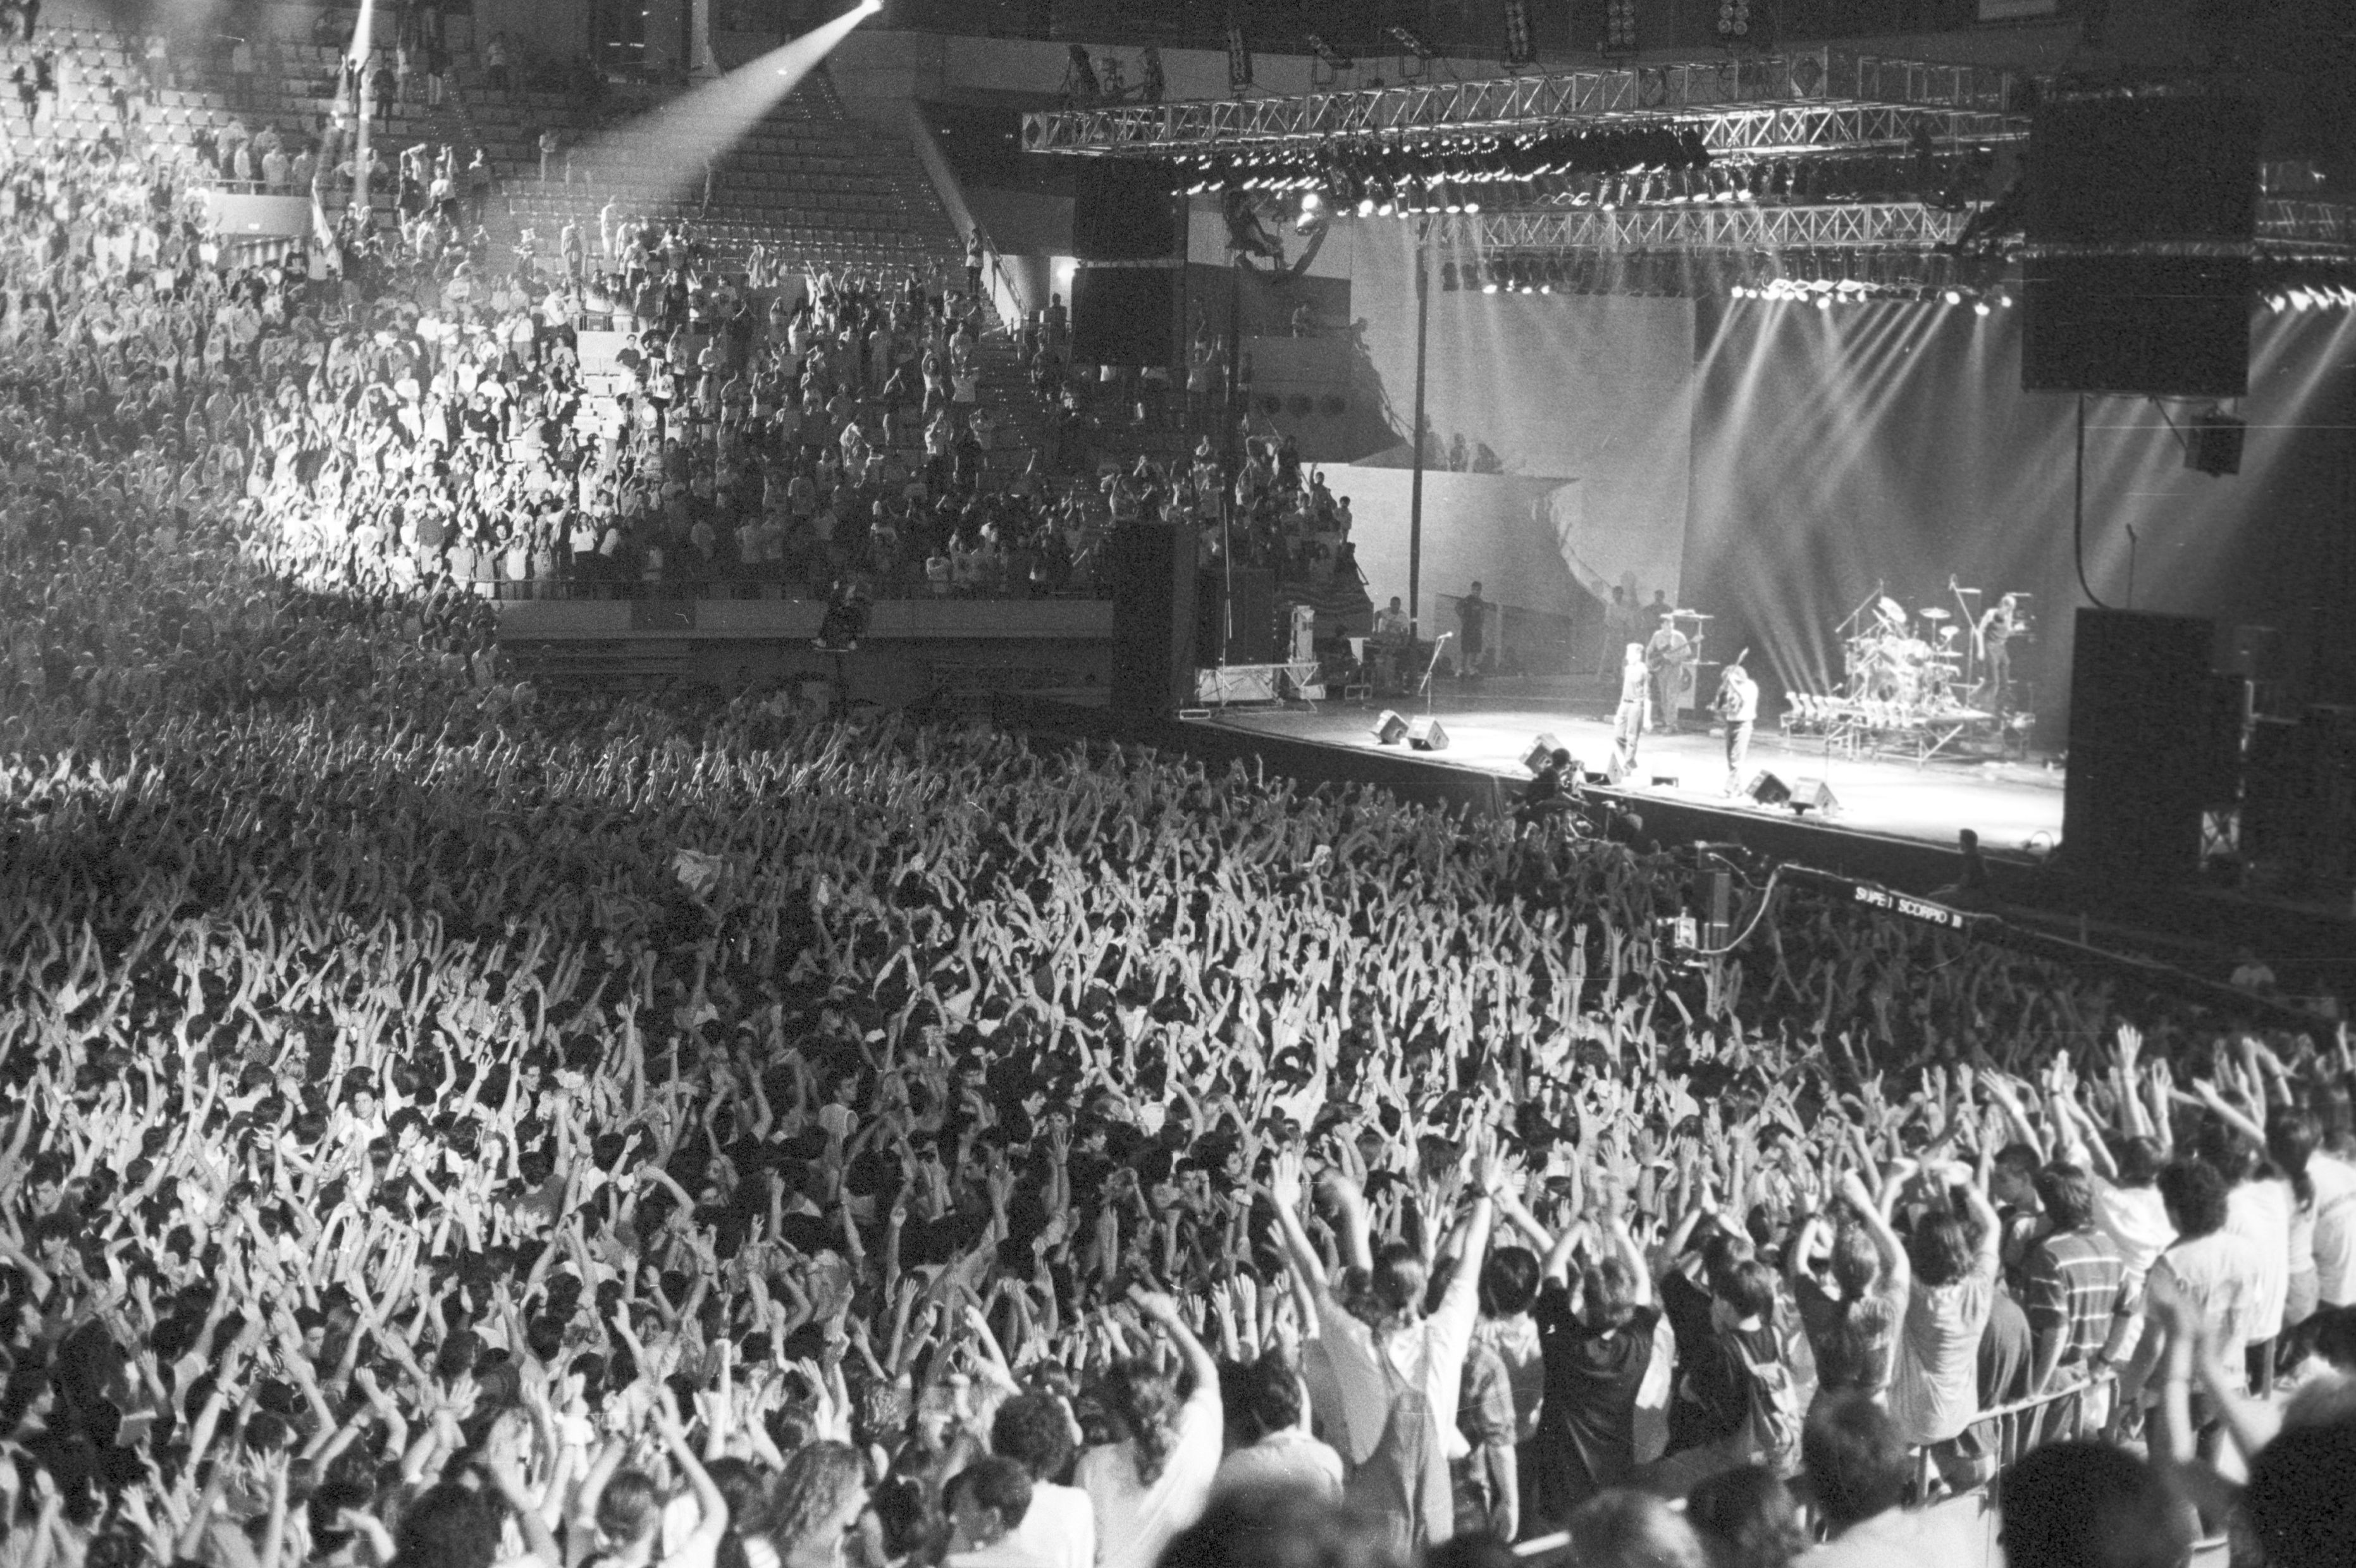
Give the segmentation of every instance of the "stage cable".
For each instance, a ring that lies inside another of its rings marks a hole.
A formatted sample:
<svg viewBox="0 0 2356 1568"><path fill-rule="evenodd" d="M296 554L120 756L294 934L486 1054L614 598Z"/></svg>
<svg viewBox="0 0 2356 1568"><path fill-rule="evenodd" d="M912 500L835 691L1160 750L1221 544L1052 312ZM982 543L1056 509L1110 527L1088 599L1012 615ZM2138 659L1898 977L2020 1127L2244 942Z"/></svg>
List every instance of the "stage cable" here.
<svg viewBox="0 0 2356 1568"><path fill-rule="evenodd" d="M1757 907L1749 921L1739 934L1730 939L1725 946L1718 949L1693 949L1693 957L1713 959L1728 956L1741 947L1756 930L1772 907L1783 868L1779 864L1771 870Z"/></svg>
<svg viewBox="0 0 2356 1568"><path fill-rule="evenodd" d="M2076 395L2076 439L2073 475L2073 566L2084 597L2096 608L2107 610L2108 607L2094 592L2086 575L2083 553L2083 505L2085 435L2085 395L2082 392Z"/></svg>

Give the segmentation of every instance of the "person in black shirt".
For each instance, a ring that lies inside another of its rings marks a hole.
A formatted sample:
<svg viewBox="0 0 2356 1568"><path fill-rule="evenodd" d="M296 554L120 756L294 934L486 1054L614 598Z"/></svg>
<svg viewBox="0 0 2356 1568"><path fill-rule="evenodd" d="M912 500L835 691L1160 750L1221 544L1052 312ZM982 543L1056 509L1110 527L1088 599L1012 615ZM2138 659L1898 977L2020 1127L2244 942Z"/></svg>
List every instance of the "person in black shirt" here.
<svg viewBox="0 0 2356 1568"><path fill-rule="evenodd" d="M1485 644L1486 617L1489 606L1483 596L1483 584L1476 579L1471 585L1469 592L1459 602L1461 657L1458 667L1465 679L1476 679L1480 673Z"/></svg>
<svg viewBox="0 0 2356 1568"><path fill-rule="evenodd" d="M1623 1226L1614 1219L1601 1235L1599 1253L1574 1275L1570 1252L1600 1233L1583 1223L1555 1243L1547 1254L1545 1283L1533 1307L1546 1377L1537 1431L1518 1455L1525 1534L1559 1529L1579 1506L1601 1491L1627 1484L1636 1466L1636 1404L1652 1364L1660 1310L1653 1304L1641 1253Z"/></svg>
<svg viewBox="0 0 2356 1568"><path fill-rule="evenodd" d="M1558 747L1551 752L1529 785L1524 790L1515 815L1516 822L1525 825L1574 811L1579 804L1579 779L1569 750Z"/></svg>

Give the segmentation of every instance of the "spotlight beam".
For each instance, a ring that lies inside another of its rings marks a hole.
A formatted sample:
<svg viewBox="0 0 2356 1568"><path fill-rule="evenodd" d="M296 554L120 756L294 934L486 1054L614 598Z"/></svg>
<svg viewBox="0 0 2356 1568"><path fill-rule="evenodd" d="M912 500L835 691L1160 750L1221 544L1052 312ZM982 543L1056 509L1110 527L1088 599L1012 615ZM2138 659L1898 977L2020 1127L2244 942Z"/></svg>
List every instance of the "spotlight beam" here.
<svg viewBox="0 0 2356 1568"><path fill-rule="evenodd" d="M582 145L579 156L594 170L601 162L618 161L674 170L655 202L676 202L702 188L708 161L724 156L776 104L791 94L859 25L883 9L881 0L865 0L862 5Z"/></svg>

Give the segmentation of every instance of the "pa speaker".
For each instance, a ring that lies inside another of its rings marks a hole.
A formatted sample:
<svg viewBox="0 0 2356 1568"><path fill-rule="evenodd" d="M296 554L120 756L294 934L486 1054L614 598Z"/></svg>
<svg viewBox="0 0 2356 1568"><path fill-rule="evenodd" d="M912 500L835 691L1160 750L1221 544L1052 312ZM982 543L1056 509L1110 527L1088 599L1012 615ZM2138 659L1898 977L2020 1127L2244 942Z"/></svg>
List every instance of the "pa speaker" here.
<svg viewBox="0 0 2356 1568"><path fill-rule="evenodd" d="M1378 745L1397 745L1408 736L1410 726L1408 720L1395 711L1385 709L1379 715L1371 731Z"/></svg>
<svg viewBox="0 0 2356 1568"><path fill-rule="evenodd" d="M1554 752L1561 747L1558 740L1551 732L1541 732L1536 736L1522 760L1525 769L1534 774L1539 771L1550 762Z"/></svg>
<svg viewBox="0 0 2356 1568"><path fill-rule="evenodd" d="M1194 664L1194 593L1196 573L1196 536L1191 524L1124 523L1110 531L1108 554L1112 577L1115 631L1108 694L1113 710L1133 717L1172 714L1192 699Z"/></svg>
<svg viewBox="0 0 2356 1568"><path fill-rule="evenodd" d="M2246 429L2245 421L2213 410L2197 413L2191 419L2186 440L2185 465L2189 469L2214 476L2234 475L2239 473Z"/></svg>
<svg viewBox="0 0 2356 1568"><path fill-rule="evenodd" d="M1435 752L1446 749L1450 739L1437 718L1423 716L1411 721L1408 736L1410 749L1420 752Z"/></svg>
<svg viewBox="0 0 2356 1568"><path fill-rule="evenodd" d="M1804 778L1795 781L1790 804L1794 812L1816 811L1822 814L1829 814L1839 810L1840 805L1826 781L1821 779Z"/></svg>
<svg viewBox="0 0 2356 1568"><path fill-rule="evenodd" d="M1076 365L1169 366L1176 361L1176 272L1169 268L1085 267L1076 272L1072 282L1072 359Z"/></svg>
<svg viewBox="0 0 2356 1568"><path fill-rule="evenodd" d="M1087 158L1074 174L1073 253L1082 262L1159 260L1172 257L1179 248L1176 207L1162 168L1148 161L1115 158Z"/></svg>
<svg viewBox="0 0 2356 1568"><path fill-rule="evenodd" d="M2227 398L2246 394L2253 274L2248 257L2161 254L2050 254L2028 262L2024 276L2022 381L2023 391Z"/></svg>
<svg viewBox="0 0 2356 1568"><path fill-rule="evenodd" d="M2188 92L2140 97L2096 94L2049 99L2034 113L2027 156L2026 235L2032 245L2065 244L2119 249L2143 243L2202 242L2247 243L2255 236L2263 115L2255 99L2225 93Z"/></svg>
<svg viewBox="0 0 2356 1568"><path fill-rule="evenodd" d="M2198 870L2204 802L2220 790L2209 776L2222 766L2214 746L2205 742L2218 702L2208 665L2213 628L2207 619L2080 607L2075 621L2062 846L2068 863L2081 874L2150 885L2190 878Z"/></svg>
<svg viewBox="0 0 2356 1568"><path fill-rule="evenodd" d="M1758 805L1772 808L1786 805L1794 800L1794 791L1790 786L1771 771L1762 770L1754 778L1745 792Z"/></svg>

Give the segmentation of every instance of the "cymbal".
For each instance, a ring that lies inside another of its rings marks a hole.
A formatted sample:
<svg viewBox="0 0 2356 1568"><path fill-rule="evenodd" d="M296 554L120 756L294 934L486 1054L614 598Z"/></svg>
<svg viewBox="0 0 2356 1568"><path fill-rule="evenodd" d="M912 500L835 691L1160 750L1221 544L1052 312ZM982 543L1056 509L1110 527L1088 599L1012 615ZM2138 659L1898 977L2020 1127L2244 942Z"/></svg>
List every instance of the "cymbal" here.
<svg viewBox="0 0 2356 1568"><path fill-rule="evenodd" d="M1922 608L1918 613L1922 618L1933 620L1942 620L1950 618L1951 612L1941 607L1934 606Z"/></svg>

